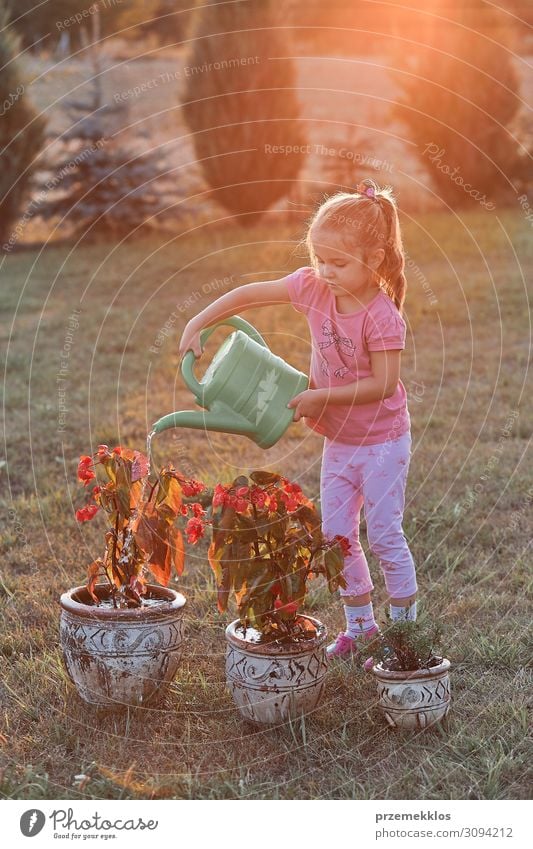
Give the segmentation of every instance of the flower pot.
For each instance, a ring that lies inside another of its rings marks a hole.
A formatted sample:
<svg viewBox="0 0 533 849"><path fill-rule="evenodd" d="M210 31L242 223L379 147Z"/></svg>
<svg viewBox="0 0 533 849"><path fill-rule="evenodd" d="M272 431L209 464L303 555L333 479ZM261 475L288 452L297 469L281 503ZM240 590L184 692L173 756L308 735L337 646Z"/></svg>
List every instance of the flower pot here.
<svg viewBox="0 0 533 849"><path fill-rule="evenodd" d="M421 669L414 671L389 671L383 668L381 663L373 666L373 673L377 679L378 703L388 723L393 727L409 730L420 730L440 722L448 712L450 704L450 684L449 675L450 661L444 657L439 664L428 669Z"/></svg>
<svg viewBox="0 0 533 849"><path fill-rule="evenodd" d="M138 608L121 609L94 606L85 587L73 588L61 595L60 639L66 668L82 700L99 707L118 708L128 705L144 705L155 698L174 677L179 662L183 635L183 611L186 600L179 592L156 585L147 585L148 604ZM95 591L99 599L109 599L109 587L97 585Z"/></svg>
<svg viewBox="0 0 533 849"><path fill-rule="evenodd" d="M326 627L316 619L301 615L299 620L317 628L316 635L311 639L287 644L259 642L260 633L252 628L247 628L245 633L238 619L226 628L227 649L226 656L226 678L228 687L243 718L256 723L282 723L311 711L317 706L323 689L327 667L325 647L327 635Z"/></svg>

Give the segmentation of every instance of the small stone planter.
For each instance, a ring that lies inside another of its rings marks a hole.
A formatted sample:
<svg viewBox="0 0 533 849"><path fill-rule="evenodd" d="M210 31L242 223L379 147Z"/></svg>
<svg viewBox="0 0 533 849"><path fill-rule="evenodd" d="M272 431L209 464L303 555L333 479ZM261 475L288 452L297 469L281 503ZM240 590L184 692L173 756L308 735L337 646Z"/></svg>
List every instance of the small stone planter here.
<svg viewBox="0 0 533 849"><path fill-rule="evenodd" d="M80 696L83 700L95 706L116 709L129 705L145 705L162 693L165 687L174 677L179 663L183 638L183 611L186 601L185 597L176 591L156 585L147 585L148 604L138 608L120 609L94 606L87 590L83 586L72 589L61 595L60 639L66 669ZM98 584L94 592L101 599L109 599L109 588Z"/></svg>
<svg viewBox="0 0 533 849"><path fill-rule="evenodd" d="M227 649L226 656L226 677L228 687L243 718L256 723L267 724L279 724L298 717L313 710L318 705L323 689L327 667L325 646L327 638L326 627L317 620L307 616L301 616L300 620L305 620L317 629L316 636L309 640L292 644L266 643L259 642L259 632L252 628L246 628L246 635L238 619L226 628Z"/></svg>
<svg viewBox="0 0 533 849"><path fill-rule="evenodd" d="M448 713L451 699L449 673L450 661L444 657L439 664L428 669L405 672L383 670L381 663L373 666L372 670L377 680L378 703L388 723L393 727L408 730L420 730L439 723Z"/></svg>

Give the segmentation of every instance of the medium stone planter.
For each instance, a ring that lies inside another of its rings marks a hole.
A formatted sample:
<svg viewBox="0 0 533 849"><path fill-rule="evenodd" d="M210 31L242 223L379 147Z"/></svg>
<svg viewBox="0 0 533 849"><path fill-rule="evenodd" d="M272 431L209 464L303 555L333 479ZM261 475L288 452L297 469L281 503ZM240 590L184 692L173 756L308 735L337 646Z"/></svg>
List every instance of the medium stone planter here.
<svg viewBox="0 0 533 849"><path fill-rule="evenodd" d="M298 717L313 710L320 700L327 670L325 646L327 638L326 627L317 620L307 616L301 616L300 619L306 620L317 628L317 635L308 641L286 645L275 643L259 643L259 633L253 628L246 628L246 636L239 620L232 622L226 629L227 650L226 655L226 677L228 687L243 718L256 723L279 724Z"/></svg>
<svg viewBox="0 0 533 849"><path fill-rule="evenodd" d="M94 606L85 587L76 587L61 595L60 639L66 669L82 700L96 706L115 709L130 705L144 705L155 698L174 677L180 658L183 635L183 611L186 601L185 597L174 590L155 585L147 585L147 597L153 603L139 608L120 609ZM100 599L109 598L109 589L103 585L97 585L95 592Z"/></svg>
<svg viewBox="0 0 533 849"><path fill-rule="evenodd" d="M396 672L383 669L381 663L373 666L373 672L377 680L378 703L387 721L392 727L409 730L421 730L439 722L447 715L450 705L450 682L449 677L450 661L444 657L436 667L409 672Z"/></svg>

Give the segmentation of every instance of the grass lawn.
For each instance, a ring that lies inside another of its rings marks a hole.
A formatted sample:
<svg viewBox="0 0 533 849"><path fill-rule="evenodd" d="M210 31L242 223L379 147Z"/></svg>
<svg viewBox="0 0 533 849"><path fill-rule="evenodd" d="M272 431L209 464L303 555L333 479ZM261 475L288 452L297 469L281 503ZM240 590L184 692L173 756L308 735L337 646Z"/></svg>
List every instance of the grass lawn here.
<svg viewBox="0 0 533 849"><path fill-rule="evenodd" d="M533 467L527 456L533 423L532 394L525 391L531 340L526 282L532 271L530 229L519 213L474 212L460 218L436 213L405 222L405 239L410 259L407 310L409 337L401 374L410 398L413 446L404 528L417 563L421 606L443 621L452 672L453 703L447 727L409 736L389 730L376 709L374 681L348 662L331 668L320 708L293 726L262 730L242 722L224 686L224 617L218 615L205 545L189 549L186 571L178 586L187 598L188 638L180 670L163 703L153 710L137 709L119 716L89 708L79 700L64 671L58 641L59 596L63 589L84 582L86 565L102 552L104 520L78 526L73 515L84 499L76 478L77 459L103 442L143 449L149 424L165 413L193 406L177 369L177 342L187 319L233 285L278 277L306 263L298 226L259 226L246 232L212 225L165 241L162 236L136 236L123 245L56 247L6 256L0 271L6 425L0 472L2 477L0 595L1 667L0 795L15 798L226 798L489 799L526 798L531 785L531 753L527 748L527 703L532 651L528 643ZM318 497L321 439L299 422L267 453L242 438L196 432L167 432L154 440L156 464L172 460L180 469L211 484L252 468L276 469L297 480L310 497ZM246 312L276 352L304 371L308 368L309 341L305 319L289 306ZM336 633L342 622L341 603L315 581L306 606ZM370 557L378 616L383 621L386 596L378 564ZM225 330L210 339L208 351L216 350Z"/></svg>

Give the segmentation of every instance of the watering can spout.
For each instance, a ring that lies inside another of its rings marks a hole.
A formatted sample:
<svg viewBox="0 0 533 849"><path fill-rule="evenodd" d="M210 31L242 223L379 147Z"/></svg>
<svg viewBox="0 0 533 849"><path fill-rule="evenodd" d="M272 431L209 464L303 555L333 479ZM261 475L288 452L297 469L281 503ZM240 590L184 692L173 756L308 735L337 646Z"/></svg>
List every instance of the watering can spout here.
<svg viewBox="0 0 533 849"><path fill-rule="evenodd" d="M253 425L242 416L216 402L210 410L196 411L179 411L164 416L154 423L152 430L156 435L169 428L188 428L250 436L254 431Z"/></svg>

